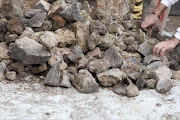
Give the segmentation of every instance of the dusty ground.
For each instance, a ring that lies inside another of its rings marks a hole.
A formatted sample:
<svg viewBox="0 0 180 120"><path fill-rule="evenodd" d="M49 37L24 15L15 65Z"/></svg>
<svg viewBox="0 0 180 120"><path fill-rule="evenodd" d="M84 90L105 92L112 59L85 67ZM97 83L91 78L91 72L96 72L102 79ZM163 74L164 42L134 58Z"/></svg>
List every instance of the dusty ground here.
<svg viewBox="0 0 180 120"><path fill-rule="evenodd" d="M169 32L173 34L175 34L177 31L178 27L180 27L180 16L169 16L167 20L166 27L165 26L165 31Z"/></svg>
<svg viewBox="0 0 180 120"><path fill-rule="evenodd" d="M56 119L63 120L121 120L119 119L128 120L142 120L146 119L153 120L165 119L172 120L180 120L180 80L174 81L174 86L168 93L164 94L160 94L153 90L142 90L139 96L132 98L121 96L115 94L109 89L102 89L98 92L93 94L83 94L79 93L72 87L69 89L59 88L55 88L47 87L40 83L29 83L25 82L25 83L20 82L16 83L10 83L6 84L0 83L0 119L3 120L19 119L24 120L38 120L47 119L52 120Z"/></svg>

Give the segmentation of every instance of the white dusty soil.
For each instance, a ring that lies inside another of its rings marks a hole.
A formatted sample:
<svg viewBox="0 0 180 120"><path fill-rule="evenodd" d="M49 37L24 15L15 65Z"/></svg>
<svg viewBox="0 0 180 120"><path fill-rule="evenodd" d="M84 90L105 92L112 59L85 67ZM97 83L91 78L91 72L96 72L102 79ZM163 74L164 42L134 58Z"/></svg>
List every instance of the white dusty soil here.
<svg viewBox="0 0 180 120"><path fill-rule="evenodd" d="M124 96L120 96L113 93L110 88L108 89L100 89L99 92L91 94L83 94L78 92L72 87L68 89L58 87L56 88L47 87L40 83L24 83L20 82L16 83L5 83L0 82L0 120L9 120L13 119L22 120L43 120L47 119L52 120L110 120L157 120L164 120L168 119L173 120L180 120L180 80L174 80L174 87L170 91L165 94L158 93L154 90L141 90L139 96L133 98L129 98Z"/></svg>

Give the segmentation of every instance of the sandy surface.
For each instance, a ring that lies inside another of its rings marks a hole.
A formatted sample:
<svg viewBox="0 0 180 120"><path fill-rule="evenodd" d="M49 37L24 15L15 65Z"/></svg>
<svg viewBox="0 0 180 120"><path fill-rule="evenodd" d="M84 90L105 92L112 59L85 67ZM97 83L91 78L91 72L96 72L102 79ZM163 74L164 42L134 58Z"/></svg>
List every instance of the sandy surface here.
<svg viewBox="0 0 180 120"><path fill-rule="evenodd" d="M110 88L100 89L99 92L91 94L85 94L79 93L72 87L68 89L58 87L56 88L47 87L40 83L21 83L23 82L15 83L0 83L0 120L9 120L13 119L28 120L40 120L44 119L55 120L57 119L62 120L121 120L119 119L128 120L157 120L161 119L180 120L180 80L174 82L174 87L170 91L165 94L160 94L153 90L141 90L140 95L133 98L129 98L124 96L120 96L113 93Z"/></svg>

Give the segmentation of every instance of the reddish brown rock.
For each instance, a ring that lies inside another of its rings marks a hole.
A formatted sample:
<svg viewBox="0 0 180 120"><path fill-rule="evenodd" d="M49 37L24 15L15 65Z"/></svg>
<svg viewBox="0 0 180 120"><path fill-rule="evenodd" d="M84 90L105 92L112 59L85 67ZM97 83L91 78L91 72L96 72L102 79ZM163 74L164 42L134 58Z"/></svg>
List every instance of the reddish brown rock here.
<svg viewBox="0 0 180 120"><path fill-rule="evenodd" d="M102 54L99 47L95 48L94 50L87 53L87 56L98 58L101 58L102 56Z"/></svg>
<svg viewBox="0 0 180 120"><path fill-rule="evenodd" d="M24 66L18 62L17 62L15 63L14 63L10 65L7 66L8 70L12 70L18 72L19 73L24 72Z"/></svg>
<svg viewBox="0 0 180 120"><path fill-rule="evenodd" d="M63 18L57 15L56 15L52 17L53 23L53 25L52 30L56 30L64 26L65 26L66 22Z"/></svg>
<svg viewBox="0 0 180 120"><path fill-rule="evenodd" d="M9 32L13 34L22 34L22 33L24 30L23 24L21 22L18 18L17 19L13 19L9 22L7 27L8 27Z"/></svg>

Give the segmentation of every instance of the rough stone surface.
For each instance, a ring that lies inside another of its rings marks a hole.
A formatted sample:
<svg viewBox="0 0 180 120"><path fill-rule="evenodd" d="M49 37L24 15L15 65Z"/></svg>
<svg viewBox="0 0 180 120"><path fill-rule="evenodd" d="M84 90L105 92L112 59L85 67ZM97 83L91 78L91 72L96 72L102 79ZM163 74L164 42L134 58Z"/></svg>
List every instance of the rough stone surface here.
<svg viewBox="0 0 180 120"><path fill-rule="evenodd" d="M105 59L108 61L109 61L110 65L112 65L110 66L115 68L116 67L120 67L123 61L123 59L117 50L113 47L109 48L109 49L105 51L104 58Z"/></svg>
<svg viewBox="0 0 180 120"><path fill-rule="evenodd" d="M46 11L50 11L49 10L51 4L43 0L40 0L40 1L36 3L35 8L37 9L41 9Z"/></svg>
<svg viewBox="0 0 180 120"><path fill-rule="evenodd" d="M97 59L95 60L94 60L88 63L87 67L90 72L94 73L98 73L103 72L109 69L110 68L110 64L107 60L103 59Z"/></svg>
<svg viewBox="0 0 180 120"><path fill-rule="evenodd" d="M164 64L160 61L156 61L154 62L153 62L146 66L145 70L146 68L146 70L154 68L162 67L163 65Z"/></svg>
<svg viewBox="0 0 180 120"><path fill-rule="evenodd" d="M0 74L0 82L4 81L5 79L4 75L1 73Z"/></svg>
<svg viewBox="0 0 180 120"><path fill-rule="evenodd" d="M143 55L146 56L150 55L151 53L152 55L152 49L153 45L148 41L146 41L141 44L140 45L138 51L139 52Z"/></svg>
<svg viewBox="0 0 180 120"><path fill-rule="evenodd" d="M16 18L17 19L13 19L9 22L7 27L9 32L13 34L18 34L19 35L20 33L21 35L24 30L23 24L21 23L20 19Z"/></svg>
<svg viewBox="0 0 180 120"><path fill-rule="evenodd" d="M89 33L90 35L89 30L89 26L86 25L80 22L77 22L72 25L72 26L75 33L76 38L77 42L77 46L78 45L82 48L83 52L87 52L88 49L87 44L87 40L89 37Z"/></svg>
<svg viewBox="0 0 180 120"><path fill-rule="evenodd" d="M165 79L170 80L172 76L172 74L171 70L167 67L163 66L164 67L159 67L159 68L155 70L155 72L160 82L161 78L163 80L167 80Z"/></svg>
<svg viewBox="0 0 180 120"><path fill-rule="evenodd" d="M19 36L15 34L10 34L9 32L4 36L6 44L9 45L11 43L15 42L15 41Z"/></svg>
<svg viewBox="0 0 180 120"><path fill-rule="evenodd" d="M37 67L33 67L32 66L31 71L33 74L37 74L43 72L48 69L47 66L47 64L43 64L43 65Z"/></svg>
<svg viewBox="0 0 180 120"><path fill-rule="evenodd" d="M100 34L101 35L105 35L107 32L107 27L103 24L101 24L103 23L98 20L94 20L92 21L91 22L89 28L90 26L90 32L93 33Z"/></svg>
<svg viewBox="0 0 180 120"><path fill-rule="evenodd" d="M20 73L24 72L24 66L18 62L16 62L7 66L8 70L12 71L16 71L16 72Z"/></svg>
<svg viewBox="0 0 180 120"><path fill-rule="evenodd" d="M35 33L32 28L28 27L26 27L26 28L23 32L19 38L21 38L26 37L31 38L31 36Z"/></svg>
<svg viewBox="0 0 180 120"><path fill-rule="evenodd" d="M8 52L8 48L5 42L1 42L0 45L0 60L3 59L8 59L9 57Z"/></svg>
<svg viewBox="0 0 180 120"><path fill-rule="evenodd" d="M48 61L48 63L51 67L55 65L58 61L63 61L63 57L61 52L60 49L61 48L55 47L51 49L50 52L51 56Z"/></svg>
<svg viewBox="0 0 180 120"><path fill-rule="evenodd" d="M95 49L97 45L99 45L102 38L101 36L95 33L92 33L89 37L89 39L87 39L87 42L89 50L94 50Z"/></svg>
<svg viewBox="0 0 180 120"><path fill-rule="evenodd" d="M124 51L127 47L127 46L123 41L122 39L117 39L114 44L122 50L120 51Z"/></svg>
<svg viewBox="0 0 180 120"><path fill-rule="evenodd" d="M147 80L147 79L143 77L139 77L136 82L136 86L140 89L144 88L145 84Z"/></svg>
<svg viewBox="0 0 180 120"><path fill-rule="evenodd" d="M3 41L4 37L4 36L7 32L7 25L8 23L6 19L5 18L1 18L3 19L0 19L0 41Z"/></svg>
<svg viewBox="0 0 180 120"><path fill-rule="evenodd" d="M172 79L179 80L180 80L180 70L177 71L176 70L172 77Z"/></svg>
<svg viewBox="0 0 180 120"><path fill-rule="evenodd" d="M75 44L76 42L76 40L74 32L70 31L72 30L66 29L67 30L61 29L59 29L55 31L55 34L59 35L58 36L58 38L60 42L59 41L59 46L62 47L69 45Z"/></svg>
<svg viewBox="0 0 180 120"><path fill-rule="evenodd" d="M17 40L15 44L10 50L10 54L11 58L17 60L24 65L41 64L46 63L50 55L50 53L43 48L43 46L34 40L30 39L26 37L24 37L24 38Z"/></svg>
<svg viewBox="0 0 180 120"><path fill-rule="evenodd" d="M45 85L46 85L54 87L58 87L59 86L61 82L62 75L61 71L62 73L61 68L61 62L57 62L49 71L47 75L46 74Z"/></svg>
<svg viewBox="0 0 180 120"><path fill-rule="evenodd" d="M3 74L4 74L5 68L6 70L6 66L5 62L0 62L0 73Z"/></svg>
<svg viewBox="0 0 180 120"><path fill-rule="evenodd" d="M102 57L102 55L101 51L99 47L96 47L93 51L89 51L87 54L87 56L91 57L100 58Z"/></svg>
<svg viewBox="0 0 180 120"><path fill-rule="evenodd" d="M63 78L60 84L60 87L68 88L71 87L71 83L70 83L68 75L66 70L63 71L63 76L62 74Z"/></svg>
<svg viewBox="0 0 180 120"><path fill-rule="evenodd" d="M50 31L52 28L52 23L51 22L47 20L48 21L44 21L42 26L40 27L42 30L43 31Z"/></svg>
<svg viewBox="0 0 180 120"><path fill-rule="evenodd" d="M41 27L42 26L44 21L46 17L47 12L46 14L46 12L41 12L43 13L39 13L35 15L30 19L28 23L28 27Z"/></svg>
<svg viewBox="0 0 180 120"><path fill-rule="evenodd" d="M145 84L145 87L151 89L152 89L156 88L157 82L156 80L152 79L148 79Z"/></svg>
<svg viewBox="0 0 180 120"><path fill-rule="evenodd" d="M17 80L16 79L16 72L12 71L10 71L6 73L6 79L10 80L11 81Z"/></svg>
<svg viewBox="0 0 180 120"><path fill-rule="evenodd" d="M140 77L140 73L139 72L135 72L135 73L128 74L128 78L135 81Z"/></svg>
<svg viewBox="0 0 180 120"><path fill-rule="evenodd" d="M160 93L164 93L170 90L173 86L173 81L170 79L160 79L157 84L156 89L156 91Z"/></svg>
<svg viewBox="0 0 180 120"><path fill-rule="evenodd" d="M126 79L126 74L119 69L117 68L113 68L115 69L110 69L104 72L100 73L97 74L97 77L100 82L104 87L108 87L112 86L117 83L120 82L122 82L125 77Z"/></svg>
<svg viewBox="0 0 180 120"><path fill-rule="evenodd" d="M61 16L56 15L52 17L53 23L52 30L56 30L60 28L65 26L66 22Z"/></svg>
<svg viewBox="0 0 180 120"><path fill-rule="evenodd" d="M140 61L142 60L141 55L138 53L134 53L123 51L121 54L121 55L124 60L135 57L136 58Z"/></svg>
<svg viewBox="0 0 180 120"><path fill-rule="evenodd" d="M73 2L72 4L67 7L61 12L58 14L67 20L69 22L75 22L73 21L82 22L83 20L83 18L80 12L80 8L79 7L80 3L78 2Z"/></svg>
<svg viewBox="0 0 180 120"><path fill-rule="evenodd" d="M126 50L129 52L137 52L139 48L139 45L137 41L134 41L132 44L128 45Z"/></svg>
<svg viewBox="0 0 180 120"><path fill-rule="evenodd" d="M173 70L177 70L175 71L180 70L180 65L177 61L173 60L172 59L169 63L169 68Z"/></svg>
<svg viewBox="0 0 180 120"><path fill-rule="evenodd" d="M135 85L131 83L131 84L127 86L127 96L130 97L134 97L139 95L139 89L135 86L137 85Z"/></svg>
<svg viewBox="0 0 180 120"><path fill-rule="evenodd" d="M85 57L81 59L78 61L78 69L85 69L89 63L89 62L93 61L97 60L96 59L92 57L88 57L88 58Z"/></svg>
<svg viewBox="0 0 180 120"><path fill-rule="evenodd" d="M52 32L48 31L46 31L42 33L40 37L40 40L41 44L49 49L50 49L57 46L59 42L58 36Z"/></svg>
<svg viewBox="0 0 180 120"><path fill-rule="evenodd" d="M98 91L99 87L95 80L89 71L85 70L84 71L83 69L78 72L80 73L75 74L74 80L72 82L73 84L79 92L86 93L93 93Z"/></svg>
<svg viewBox="0 0 180 120"><path fill-rule="evenodd" d="M41 9L32 9L28 11L24 14L25 17L30 18L31 18L35 15L39 13L43 13L45 11Z"/></svg>
<svg viewBox="0 0 180 120"><path fill-rule="evenodd" d="M143 70L143 66L139 60L135 58L131 58L124 60L122 66L121 65L121 70L125 72L127 74L136 73L137 72L141 72Z"/></svg>
<svg viewBox="0 0 180 120"><path fill-rule="evenodd" d="M107 49L113 46L115 41L115 37L112 35L108 33L104 36L103 37L99 42L100 42L99 45L100 49L102 50Z"/></svg>
<svg viewBox="0 0 180 120"><path fill-rule="evenodd" d="M114 93L115 93L119 95L125 95L123 96L127 95L127 85L123 83L118 83L114 85L112 89Z"/></svg>
<svg viewBox="0 0 180 120"><path fill-rule="evenodd" d="M131 36L126 38L123 40L124 43L128 45L132 44L135 40L134 37Z"/></svg>

